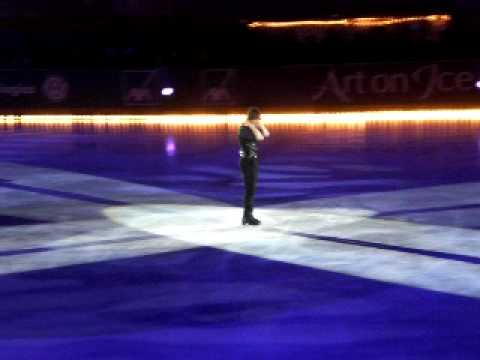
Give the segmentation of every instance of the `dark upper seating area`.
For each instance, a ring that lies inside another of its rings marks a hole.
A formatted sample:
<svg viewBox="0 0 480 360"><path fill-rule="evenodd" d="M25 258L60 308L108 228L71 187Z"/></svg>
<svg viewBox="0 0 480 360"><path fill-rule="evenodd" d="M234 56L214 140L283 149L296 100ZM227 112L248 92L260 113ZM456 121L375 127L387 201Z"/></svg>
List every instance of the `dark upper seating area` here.
<svg viewBox="0 0 480 360"><path fill-rule="evenodd" d="M293 12L285 5L279 5L274 17L266 4L248 9L249 2L233 2L226 6L224 1L195 2L191 1L113 0L109 1L95 0L61 1L8 0L0 2L0 66L4 68L42 68L49 67L111 69L128 68L149 68L163 66L225 67L236 66L262 66L296 64L415 61L437 59L442 60L480 57L480 50L475 41L478 34L476 9L450 7L437 1L424 2L421 8L415 8L412 1L404 1L387 9L375 8L376 1L370 1L372 7L361 8L352 1L331 2L346 5L341 13L334 13L335 9L325 5L316 12L311 2L304 6L296 6ZM336 26L289 29L251 29L246 25L251 21L267 19L272 20L322 19L330 21L346 18L373 16L386 16L405 17L414 14L431 14L435 7L435 13L450 13L453 19L447 24L436 25L423 21L367 28L348 26Z"/></svg>

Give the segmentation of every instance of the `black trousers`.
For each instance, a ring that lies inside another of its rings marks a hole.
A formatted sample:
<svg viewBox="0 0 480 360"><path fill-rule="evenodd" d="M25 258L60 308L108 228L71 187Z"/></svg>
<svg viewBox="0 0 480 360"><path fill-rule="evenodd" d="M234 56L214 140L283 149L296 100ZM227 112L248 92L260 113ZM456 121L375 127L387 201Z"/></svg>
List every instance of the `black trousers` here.
<svg viewBox="0 0 480 360"><path fill-rule="evenodd" d="M253 208L254 204L255 197L257 184L258 176L259 163L257 158L240 158L240 165L244 178L245 189L244 200L244 209L251 212Z"/></svg>

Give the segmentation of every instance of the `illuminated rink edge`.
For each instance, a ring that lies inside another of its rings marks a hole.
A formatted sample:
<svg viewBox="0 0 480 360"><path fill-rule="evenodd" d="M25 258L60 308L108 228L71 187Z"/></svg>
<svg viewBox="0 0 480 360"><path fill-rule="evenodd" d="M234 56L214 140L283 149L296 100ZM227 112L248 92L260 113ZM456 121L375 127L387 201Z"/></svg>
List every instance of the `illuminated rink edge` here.
<svg viewBox="0 0 480 360"><path fill-rule="evenodd" d="M306 113L268 113L262 114L262 119L265 124L284 125L326 125L330 124L337 125L364 125L370 122L390 122L394 123L415 122L435 122L480 121L480 108L475 109L447 109L425 110L392 110L370 111L332 112ZM67 125L80 124L103 125L164 125L173 126L177 125L200 126L237 125L245 120L246 114L175 114L153 115L73 115L69 114L61 115L0 115L0 124L12 125L16 124L35 125Z"/></svg>

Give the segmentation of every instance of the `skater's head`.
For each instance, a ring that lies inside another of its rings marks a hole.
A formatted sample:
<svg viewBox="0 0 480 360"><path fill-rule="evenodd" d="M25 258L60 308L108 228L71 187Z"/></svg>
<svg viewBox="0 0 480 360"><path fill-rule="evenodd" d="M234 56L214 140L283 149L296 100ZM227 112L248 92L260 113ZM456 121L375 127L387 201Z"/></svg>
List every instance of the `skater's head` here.
<svg viewBox="0 0 480 360"><path fill-rule="evenodd" d="M261 121L261 113L258 107L251 107L248 109L247 120L254 123Z"/></svg>

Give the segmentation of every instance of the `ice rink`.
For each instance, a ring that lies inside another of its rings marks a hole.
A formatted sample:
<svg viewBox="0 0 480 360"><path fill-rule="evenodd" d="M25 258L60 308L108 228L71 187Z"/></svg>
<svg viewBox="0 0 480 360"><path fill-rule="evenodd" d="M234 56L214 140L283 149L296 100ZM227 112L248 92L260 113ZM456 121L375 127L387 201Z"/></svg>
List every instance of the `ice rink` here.
<svg viewBox="0 0 480 360"><path fill-rule="evenodd" d="M480 122L368 122L356 124L271 125L272 137L260 146L260 176L255 215L263 221L261 227L241 227L243 186L239 165L235 126L77 125L48 126L0 123L0 359L128 359L132 358L185 359L407 359L478 359L480 329Z"/></svg>

